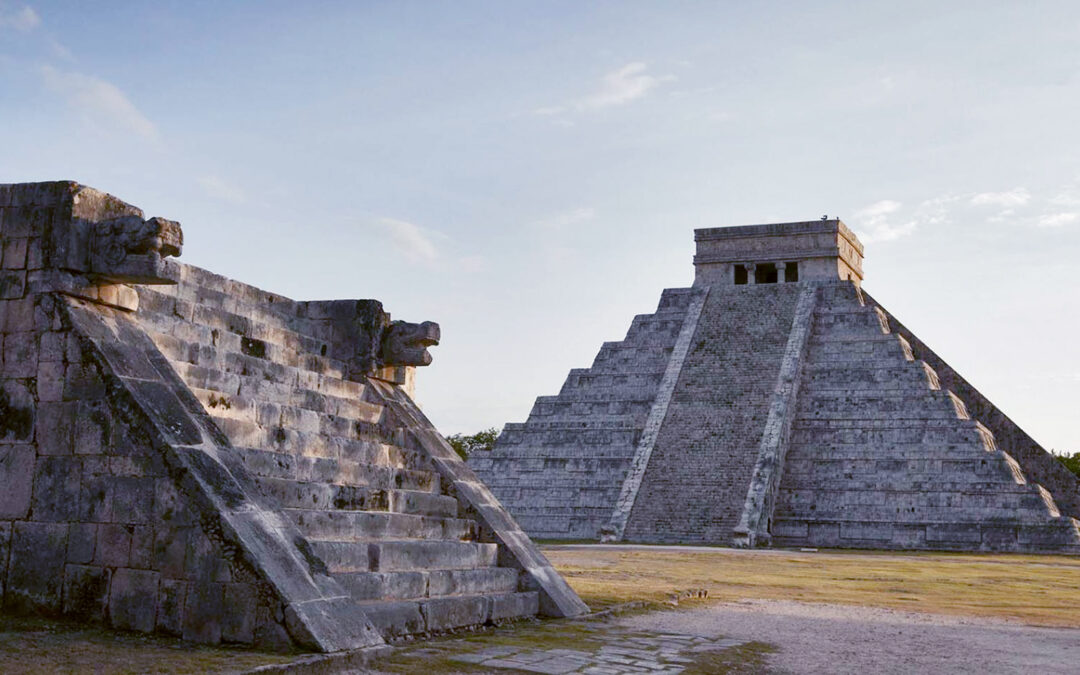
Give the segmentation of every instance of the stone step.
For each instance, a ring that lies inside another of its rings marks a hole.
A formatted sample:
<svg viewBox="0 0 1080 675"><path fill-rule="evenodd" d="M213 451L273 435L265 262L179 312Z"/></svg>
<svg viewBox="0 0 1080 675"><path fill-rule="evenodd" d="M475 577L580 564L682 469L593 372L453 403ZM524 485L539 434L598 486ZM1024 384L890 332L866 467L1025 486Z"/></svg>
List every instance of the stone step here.
<svg viewBox="0 0 1080 675"><path fill-rule="evenodd" d="M273 498L284 508L301 509L325 509L367 511L383 511L444 517L457 517L458 503L453 497L423 491L388 489L380 487L366 487L268 477L258 477L257 481L264 493Z"/></svg>
<svg viewBox="0 0 1080 675"><path fill-rule="evenodd" d="M545 451L557 452L556 447L578 448L580 452L593 456L605 456L608 452L604 447L610 447L613 457L621 453L624 447L635 447L641 431L637 426L622 426L614 428L606 428L601 425L589 425L582 423L573 425L549 426L539 422L524 425L519 429L509 429L507 424L500 436L499 445L511 445L528 444L532 447L539 448L538 452Z"/></svg>
<svg viewBox="0 0 1080 675"><path fill-rule="evenodd" d="M280 365L341 378L344 372L344 363L320 355L321 346L315 344L309 345L320 351L307 352L297 339L294 348L197 324L185 324L179 325L170 318L155 317L146 321L156 329L152 336L158 346L168 358L211 367L222 367L229 363L225 355L236 354L261 359Z"/></svg>
<svg viewBox="0 0 1080 675"><path fill-rule="evenodd" d="M424 571L433 569L448 570L467 570L494 566L496 562L498 545L493 543L431 540L345 540L307 539L313 551L327 566L331 573Z"/></svg>
<svg viewBox="0 0 1080 675"><path fill-rule="evenodd" d="M325 357L324 349L328 341L316 335L295 331L295 327L307 327L308 322L301 322L293 326L277 317L269 321L258 320L263 309L253 306L235 307L236 311L227 311L213 306L213 302L194 303L184 300L163 300L151 292L140 294L140 318L150 330L173 336L189 344L214 346L222 339L237 340L244 337L284 348L302 354ZM190 289L182 289L181 293L190 293ZM252 317L244 316L245 311ZM237 338L227 338L230 334Z"/></svg>
<svg viewBox="0 0 1080 675"><path fill-rule="evenodd" d="M795 485L802 481L812 480L853 479L865 476L881 477L890 480L940 480L945 477L952 481L976 481L991 478L1006 480L1017 480L1017 475L1003 454L999 455L974 450L962 458L945 460L935 457L922 457L915 459L889 458L882 456L872 459L805 459L789 457L785 462L783 476L785 485Z"/></svg>
<svg viewBox="0 0 1080 675"><path fill-rule="evenodd" d="M805 369L801 392L809 394L834 390L855 392L863 390L889 391L896 390L906 391L913 390L940 389L939 380L935 370L923 361L906 362L881 365L864 361L865 367L855 367L850 363L838 364L834 362L808 364Z"/></svg>
<svg viewBox="0 0 1080 675"><path fill-rule="evenodd" d="M910 347L906 340L897 334L888 334L868 338L838 339L815 336L811 338L807 347L807 363L840 362L876 362L882 366L896 364L903 361L913 361L914 357Z"/></svg>
<svg viewBox="0 0 1080 675"><path fill-rule="evenodd" d="M244 375L238 372L230 372L180 361L170 361L172 366L189 387L210 390L230 396L241 395L258 400L277 403L290 403L297 392L306 390L318 394L361 401L365 388L363 384L322 375L309 371L300 370L295 372L298 379L294 382L278 382L255 376Z"/></svg>
<svg viewBox="0 0 1080 675"><path fill-rule="evenodd" d="M536 591L485 595L465 595L388 603L375 601L360 604L366 615L385 638L390 640L407 635L444 632L458 628L476 626L534 616L539 612L539 596Z"/></svg>
<svg viewBox="0 0 1080 675"><path fill-rule="evenodd" d="M1050 515L1057 515L1056 508L1048 504L1038 489L1033 486L999 484L987 491L933 492L867 491L863 490L797 491L781 490L777 499L777 513L788 519L801 517L810 518L835 518L859 520L915 520L934 522L1027 520L1042 521Z"/></svg>
<svg viewBox="0 0 1080 675"><path fill-rule="evenodd" d="M211 390L190 388L212 417L245 421L265 427L284 427L312 433L325 433L329 435L348 436L350 427L359 421L369 424L378 424L383 418L384 408L379 405L363 402L356 402L347 406L334 406L341 414L311 409L324 402L315 392L310 396L299 395L302 390L295 390L290 400L312 407L296 406L259 400L242 395L229 395Z"/></svg>
<svg viewBox="0 0 1080 675"><path fill-rule="evenodd" d="M853 305L848 307L827 309L823 311L815 312L813 326L813 335L835 335L844 334L872 336L890 333L889 323L885 314L876 308Z"/></svg>
<svg viewBox="0 0 1080 675"><path fill-rule="evenodd" d="M236 447L245 465L255 476L289 479L313 482L326 482L353 486L401 489L436 493L439 489L439 478L434 472L410 470L386 465L368 464L341 458L309 457L286 452L277 452L255 448Z"/></svg>
<svg viewBox="0 0 1080 675"><path fill-rule="evenodd" d="M993 445L987 445L981 438L977 441L961 443L891 443L878 445L864 444L827 443L794 447L788 451L784 472L792 462L831 462L835 461L854 462L960 462L977 461L996 451Z"/></svg>
<svg viewBox="0 0 1080 675"><path fill-rule="evenodd" d="M990 443L993 435L976 421L951 418L919 419L886 420L828 419L815 420L797 419L792 423L790 443L792 448L850 444L863 446L883 444L930 444Z"/></svg>
<svg viewBox="0 0 1080 675"><path fill-rule="evenodd" d="M318 509L283 509L306 538L338 540L387 538L392 539L422 539L470 541L476 539L479 533L479 526L475 521L467 519L388 512L325 510Z"/></svg>
<svg viewBox="0 0 1080 675"><path fill-rule="evenodd" d="M373 572L351 572L335 573L334 578L342 584L354 599L362 601L371 600L404 600L467 595L480 595L513 593L518 590L520 572L516 569L496 567L483 567L475 569L430 569L419 571Z"/></svg>
<svg viewBox="0 0 1080 675"><path fill-rule="evenodd" d="M288 426L263 426L247 420L214 415L215 422L229 438L234 445L291 452L295 454L313 456L340 456L332 452L344 442L365 441L400 445L391 430L357 421L340 431L348 433L326 433L321 429L317 431L310 431ZM407 468L427 468L423 466L411 466Z"/></svg>
<svg viewBox="0 0 1080 675"><path fill-rule="evenodd" d="M1048 551L1056 553L1069 552L1080 552L1080 530L1075 520L1063 518L1044 520L1038 523L962 523L914 522L898 523L891 519L880 521L833 519L789 519L785 517L774 521L773 544L780 546L800 546L812 542L817 546L832 546L850 548L904 548L911 549L1016 552Z"/></svg>
<svg viewBox="0 0 1080 675"><path fill-rule="evenodd" d="M916 394L905 392L856 391L810 392L799 397L795 420L841 419L896 420L941 418L970 419L966 408L959 398L945 390L932 390L926 389Z"/></svg>

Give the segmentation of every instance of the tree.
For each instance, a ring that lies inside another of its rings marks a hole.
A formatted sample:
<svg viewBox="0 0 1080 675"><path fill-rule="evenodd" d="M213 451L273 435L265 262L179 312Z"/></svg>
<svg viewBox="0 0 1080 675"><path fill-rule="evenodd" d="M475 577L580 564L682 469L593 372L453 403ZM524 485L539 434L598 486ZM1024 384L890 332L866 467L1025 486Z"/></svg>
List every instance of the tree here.
<svg viewBox="0 0 1080 675"><path fill-rule="evenodd" d="M463 460L467 459L470 454L476 451L490 451L494 446L499 434L499 428L493 427L471 435L455 434L446 437L447 442L452 446L457 453Z"/></svg>
<svg viewBox="0 0 1080 675"><path fill-rule="evenodd" d="M1079 477L1080 477L1080 451L1071 455L1061 454L1063 455L1055 455L1060 462L1073 473Z"/></svg>

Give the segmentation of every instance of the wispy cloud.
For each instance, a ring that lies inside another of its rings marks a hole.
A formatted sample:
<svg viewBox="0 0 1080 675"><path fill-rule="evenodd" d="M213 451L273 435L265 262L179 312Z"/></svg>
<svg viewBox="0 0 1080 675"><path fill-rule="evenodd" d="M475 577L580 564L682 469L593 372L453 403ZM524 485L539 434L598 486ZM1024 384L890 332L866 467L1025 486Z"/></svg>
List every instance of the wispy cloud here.
<svg viewBox="0 0 1080 675"><path fill-rule="evenodd" d="M389 218L378 218L375 222L390 239L397 250L410 261L416 263L432 263L440 256L429 232L417 225L406 221Z"/></svg>
<svg viewBox="0 0 1080 675"><path fill-rule="evenodd" d="M19 9L9 9L0 4L0 28L10 28L22 32L30 32L40 25L41 20L37 13L30 7L25 5Z"/></svg>
<svg viewBox="0 0 1080 675"><path fill-rule="evenodd" d="M125 131L133 133L147 140L154 141L159 140L159 135L156 127L125 95L120 89L111 83L99 78L78 73L61 71L51 66L45 65L40 68L41 76L48 87L65 98L72 107L93 121Z"/></svg>
<svg viewBox="0 0 1080 675"><path fill-rule="evenodd" d="M1025 188L1019 187L1008 191L1000 192L984 192L973 195L970 200L970 204L974 206L989 206L1012 207L1022 206L1028 203L1031 199L1031 193Z"/></svg>
<svg viewBox="0 0 1080 675"><path fill-rule="evenodd" d="M204 175L196 179L197 183L208 196L218 200L238 205L243 204L247 202L247 196L245 192L237 186L215 175Z"/></svg>
<svg viewBox="0 0 1080 675"><path fill-rule="evenodd" d="M604 75L598 87L593 93L564 105L547 106L535 109L534 114L541 116L556 116L570 111L582 112L604 108L624 105L641 98L663 83L677 79L672 75L657 76L647 73L647 65L642 62L632 62Z"/></svg>
<svg viewBox="0 0 1080 675"><path fill-rule="evenodd" d="M596 212L594 208L588 207L581 207L537 221L535 224L538 228L555 230L586 222L595 218Z"/></svg>
<svg viewBox="0 0 1080 675"><path fill-rule="evenodd" d="M607 74L603 77L600 89L592 95L581 100L578 104L579 109L590 109L621 105L643 97L651 90L663 82L675 78L671 76L655 77L646 73L647 65L641 62L633 62Z"/></svg>
<svg viewBox="0 0 1080 675"><path fill-rule="evenodd" d="M1077 222L1080 218L1080 214L1073 212L1055 212L1041 215L1035 223L1040 227L1053 228L1062 226Z"/></svg>
<svg viewBox="0 0 1080 675"><path fill-rule="evenodd" d="M895 216L903 204L893 200L881 200L861 209L854 214L852 225L857 231L861 240L865 243L876 241L890 241L911 234L916 228L918 224L914 219L903 219L898 223Z"/></svg>

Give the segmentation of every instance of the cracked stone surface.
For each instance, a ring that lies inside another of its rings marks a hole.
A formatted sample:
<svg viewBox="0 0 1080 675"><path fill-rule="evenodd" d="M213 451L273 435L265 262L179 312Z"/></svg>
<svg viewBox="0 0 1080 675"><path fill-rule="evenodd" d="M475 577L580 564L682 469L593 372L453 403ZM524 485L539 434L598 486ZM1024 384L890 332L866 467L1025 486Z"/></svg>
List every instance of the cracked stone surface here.
<svg viewBox="0 0 1080 675"><path fill-rule="evenodd" d="M525 647L495 646L471 653L452 656L451 660L491 668L554 675L577 673L593 675L619 675L633 673L674 674L683 672L687 664L692 663L695 652L720 651L745 644L746 640L678 633L646 633L613 629L585 638L586 642L595 643L596 648L563 649L537 649Z"/></svg>

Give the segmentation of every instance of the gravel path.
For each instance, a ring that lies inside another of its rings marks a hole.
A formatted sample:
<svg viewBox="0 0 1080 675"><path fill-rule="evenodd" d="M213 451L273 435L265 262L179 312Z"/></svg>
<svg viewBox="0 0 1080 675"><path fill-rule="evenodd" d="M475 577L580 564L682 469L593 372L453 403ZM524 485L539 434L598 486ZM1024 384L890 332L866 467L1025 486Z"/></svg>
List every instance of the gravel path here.
<svg viewBox="0 0 1080 675"><path fill-rule="evenodd" d="M720 636L771 643L780 649L770 657L770 666L787 673L979 673L1080 674L1080 629L1041 628L997 620L933 615L874 608L762 600L720 604L700 609L653 613L623 618L617 623L632 629L689 633L711 638Z"/></svg>

